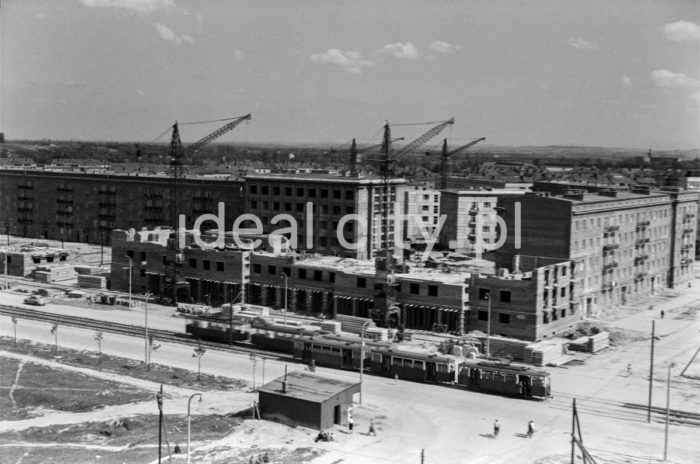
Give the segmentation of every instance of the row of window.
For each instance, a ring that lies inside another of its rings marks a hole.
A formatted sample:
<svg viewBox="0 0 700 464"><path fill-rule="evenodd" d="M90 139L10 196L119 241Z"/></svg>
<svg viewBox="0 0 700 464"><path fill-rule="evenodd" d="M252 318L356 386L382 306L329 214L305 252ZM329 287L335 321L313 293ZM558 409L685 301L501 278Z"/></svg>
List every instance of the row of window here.
<svg viewBox="0 0 700 464"><path fill-rule="evenodd" d="M282 203L277 201L271 202L266 201L250 200L250 209L258 209L258 207L266 212L272 204L272 211L282 211L290 212L294 211L299 212L304 212L306 207L306 203L296 203L286 202ZM331 210L333 215L338 215L342 214L343 209L338 205L333 205ZM329 205L320 205L320 214L329 214ZM344 214L355 214L355 208L347 205L344 209ZM319 208L314 205L314 209L316 210Z"/></svg>
<svg viewBox="0 0 700 464"><path fill-rule="evenodd" d="M355 192L352 190L345 190L343 195L343 190L333 189L332 192L327 189L322 189L298 187L295 189L292 187L286 187L262 185L249 185L249 194L257 195L259 191L261 195L267 195L271 194L277 196L282 195L282 191L284 191L284 195L288 197L292 196L296 189L296 197L307 197L314 198L318 196L320 198L329 198L329 194L331 194L333 199L343 199L351 201L355 199Z"/></svg>
<svg viewBox="0 0 700 464"><path fill-rule="evenodd" d="M582 219L575 221L575 230L583 230L592 229L596 227L606 227L615 225L634 224L641 221L664 218L668 217L668 208L644 212L630 213L626 213L610 216L604 218L600 217L594 218Z"/></svg>

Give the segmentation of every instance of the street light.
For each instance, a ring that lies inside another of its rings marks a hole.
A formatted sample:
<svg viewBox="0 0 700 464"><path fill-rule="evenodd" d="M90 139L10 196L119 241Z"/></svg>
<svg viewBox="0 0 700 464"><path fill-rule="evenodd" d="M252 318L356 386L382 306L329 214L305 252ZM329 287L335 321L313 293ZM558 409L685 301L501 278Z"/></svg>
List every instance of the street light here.
<svg viewBox="0 0 700 464"><path fill-rule="evenodd" d="M133 260L130 256L126 256L129 261L129 298L128 302L129 306L129 309L131 309L132 301L132 274Z"/></svg>
<svg viewBox="0 0 700 464"><path fill-rule="evenodd" d="M363 324L361 328L361 338L360 361L360 386L359 399L359 403L362 404L362 385L363 381L364 359L364 334L365 328L372 320L366 320Z"/></svg>
<svg viewBox="0 0 700 464"><path fill-rule="evenodd" d="M486 351L486 355L487 359L490 359L490 344L491 322L491 306L490 289L489 292L485 294L485 296L488 302L487 323L487 330Z"/></svg>
<svg viewBox="0 0 700 464"><path fill-rule="evenodd" d="M144 361L148 369L148 356L149 347L148 324L148 302L149 298L154 295L150 292L145 293L145 337L144 341L145 345Z"/></svg>
<svg viewBox="0 0 700 464"><path fill-rule="evenodd" d="M284 323L286 326L287 322L287 314L288 304L287 300L288 296L288 277L286 273L282 273L281 277L284 279Z"/></svg>
<svg viewBox="0 0 700 464"><path fill-rule="evenodd" d="M199 402L202 402L202 393L195 393L190 396L188 400L187 417L187 455L186 460L187 464L190 464L190 447L191 425L191 416L190 409L192 400L195 396L199 396Z"/></svg>

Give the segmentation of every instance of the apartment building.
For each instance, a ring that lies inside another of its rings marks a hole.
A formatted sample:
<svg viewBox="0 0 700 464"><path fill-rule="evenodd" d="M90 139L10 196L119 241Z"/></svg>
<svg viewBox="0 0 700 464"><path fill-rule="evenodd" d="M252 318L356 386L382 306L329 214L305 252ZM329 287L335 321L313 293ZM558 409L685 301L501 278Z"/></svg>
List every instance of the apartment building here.
<svg viewBox="0 0 700 464"><path fill-rule="evenodd" d="M90 174L72 171L47 171L2 169L0 173L0 213L11 234L48 239L109 244L111 230L171 225L170 214L171 179L165 175L155 176L109 174ZM230 225L242 212L243 182L239 180L214 180L203 177L187 177L180 180L178 190L178 214L186 214L188 226L198 216L208 213L216 213L219 201L225 204L225 222Z"/></svg>
<svg viewBox="0 0 700 464"><path fill-rule="evenodd" d="M245 177L245 212L256 215L262 222L263 234L290 227L291 222L285 218L273 225L272 221L278 214L290 215L296 223L297 250L364 259L373 259L375 250L379 249L382 233L380 216L382 212L383 182L380 178L358 177L348 177L324 174L252 174ZM392 241L396 227L394 212L403 212L405 179L389 179L387 205L389 209L388 235ZM365 244L353 250L343 245L340 240L353 244ZM346 215L352 220L342 221Z"/></svg>
<svg viewBox="0 0 700 464"><path fill-rule="evenodd" d="M424 232L431 235L438 226L440 214L440 205L441 191L427 188L422 185L407 185L405 193L403 230L405 241L420 243L425 242Z"/></svg>
<svg viewBox="0 0 700 464"><path fill-rule="evenodd" d="M600 190L593 192L582 190L569 190L560 195L548 192L530 193L518 198L503 198L501 215L508 225L505 245L495 252L497 264L507 266L516 254L550 257L573 262L574 282L570 297L574 312L591 315L608 308L643 301L645 297L662 289L686 285L692 278L692 267L697 228L698 193L687 191L653 191L647 188L635 188L629 191L615 190ZM516 205L520 208L520 226L515 228Z"/></svg>
<svg viewBox="0 0 700 464"><path fill-rule="evenodd" d="M501 189L495 190L473 189L464 190L458 189L449 189L441 191L440 210L444 215L444 223L439 235L439 243L443 248L471 254L475 253L479 232L484 244L492 245L498 241L498 232L495 221L499 199L506 197L518 197L523 195L525 191Z"/></svg>

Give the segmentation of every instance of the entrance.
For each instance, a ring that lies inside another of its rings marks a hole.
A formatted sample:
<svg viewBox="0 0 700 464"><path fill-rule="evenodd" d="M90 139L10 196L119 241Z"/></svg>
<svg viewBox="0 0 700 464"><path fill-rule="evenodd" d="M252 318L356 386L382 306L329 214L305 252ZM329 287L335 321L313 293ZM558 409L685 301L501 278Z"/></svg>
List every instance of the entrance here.
<svg viewBox="0 0 700 464"><path fill-rule="evenodd" d="M340 425L341 423L341 407L340 405L336 405L334 408L334 424L336 425Z"/></svg>

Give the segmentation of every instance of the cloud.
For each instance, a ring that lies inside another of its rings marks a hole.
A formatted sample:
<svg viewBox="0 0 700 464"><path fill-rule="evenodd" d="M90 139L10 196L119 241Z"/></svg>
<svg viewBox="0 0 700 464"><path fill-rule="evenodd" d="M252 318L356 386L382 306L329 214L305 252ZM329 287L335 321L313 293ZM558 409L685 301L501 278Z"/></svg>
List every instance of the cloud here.
<svg viewBox="0 0 700 464"><path fill-rule="evenodd" d="M88 7L119 8L134 10L143 13L148 13L158 9L175 7L174 0L78 0L84 5Z"/></svg>
<svg viewBox="0 0 700 464"><path fill-rule="evenodd" d="M373 66L374 62L363 57L361 53L348 50L344 51L334 48L322 53L318 53L310 55L310 60L314 62L334 64L341 66L348 72L358 74L362 72L362 68Z"/></svg>
<svg viewBox="0 0 700 464"><path fill-rule="evenodd" d="M700 105L700 81L681 73L676 73L663 69L659 70L656 70L651 73L652 80L667 93L674 91L691 91L688 97L695 105Z"/></svg>
<svg viewBox="0 0 700 464"><path fill-rule="evenodd" d="M673 89L700 89L700 81L681 73L676 73L663 69L658 70L654 70L651 74L652 79L659 87L670 90Z"/></svg>
<svg viewBox="0 0 700 464"><path fill-rule="evenodd" d="M700 25L693 22L680 20L680 21L675 22L664 25L664 33L667 40L675 42L696 41L700 41Z"/></svg>
<svg viewBox="0 0 700 464"><path fill-rule="evenodd" d="M623 75L621 78L622 84L626 86L631 85L632 81L632 80L629 76Z"/></svg>
<svg viewBox="0 0 700 464"><path fill-rule="evenodd" d="M387 44L379 50L380 53L384 53L389 54L401 59L418 59L421 55L417 48L409 41L404 43Z"/></svg>
<svg viewBox="0 0 700 464"><path fill-rule="evenodd" d="M446 54L453 53L462 49L461 45L454 45L444 41L438 41L436 40L429 44L428 48L437 52Z"/></svg>
<svg viewBox="0 0 700 464"><path fill-rule="evenodd" d="M572 38L568 41L569 45L577 49L586 50L593 50L598 48L597 45L584 39L580 37Z"/></svg>
<svg viewBox="0 0 700 464"><path fill-rule="evenodd" d="M179 45L185 42L189 43L190 45L194 44L194 39L189 35L178 35L174 33L172 29L162 23L156 22L155 26L158 33L163 40L170 42L174 44Z"/></svg>

